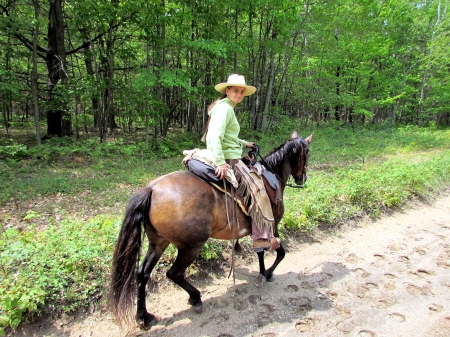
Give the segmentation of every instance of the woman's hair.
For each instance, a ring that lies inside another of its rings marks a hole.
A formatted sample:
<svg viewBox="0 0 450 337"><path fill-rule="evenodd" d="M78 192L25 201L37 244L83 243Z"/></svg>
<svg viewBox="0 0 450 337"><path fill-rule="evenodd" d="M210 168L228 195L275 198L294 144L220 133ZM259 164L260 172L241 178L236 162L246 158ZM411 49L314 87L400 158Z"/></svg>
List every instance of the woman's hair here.
<svg viewBox="0 0 450 337"><path fill-rule="evenodd" d="M227 95L225 92L224 94L214 101L209 105L207 110L208 112L212 110L211 109L215 106L217 102L227 97Z"/></svg>

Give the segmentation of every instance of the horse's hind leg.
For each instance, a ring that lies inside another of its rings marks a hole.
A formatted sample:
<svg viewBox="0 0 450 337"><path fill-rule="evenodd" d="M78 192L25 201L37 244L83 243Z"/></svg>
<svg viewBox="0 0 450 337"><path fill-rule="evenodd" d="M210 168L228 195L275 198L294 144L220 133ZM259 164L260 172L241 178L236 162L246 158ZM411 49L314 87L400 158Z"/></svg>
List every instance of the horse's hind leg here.
<svg viewBox="0 0 450 337"><path fill-rule="evenodd" d="M201 298L200 291L197 289L185 279L184 274L186 269L195 259L199 253L202 247L201 244L200 248L180 249L178 251L177 257L171 268L167 271L166 276L182 288L190 295L189 302L194 308L195 312L201 313L203 309Z"/></svg>
<svg viewBox="0 0 450 337"><path fill-rule="evenodd" d="M146 286L154 267L167 247L170 242L160 239L154 243L150 243L147 253L142 263L139 267L137 273L137 306L136 321L140 328L146 330L150 329L156 322L155 316L149 313L146 308Z"/></svg>

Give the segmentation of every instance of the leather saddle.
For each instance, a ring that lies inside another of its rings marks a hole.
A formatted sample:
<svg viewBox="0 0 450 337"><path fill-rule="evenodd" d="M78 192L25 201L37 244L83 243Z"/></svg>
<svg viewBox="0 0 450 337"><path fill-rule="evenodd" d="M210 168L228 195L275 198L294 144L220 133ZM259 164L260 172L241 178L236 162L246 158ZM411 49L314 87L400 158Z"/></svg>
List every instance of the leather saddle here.
<svg viewBox="0 0 450 337"><path fill-rule="evenodd" d="M262 162L258 162L257 159L259 155L259 146L255 144L251 151L249 151L247 156L241 159L243 163L247 166L249 170L253 172L262 179L268 196L272 204L276 204L282 200L282 192L280 186L280 182L275 174L265 167ZM218 179L215 173L215 169L205 160L199 160L192 156L195 150L184 153L186 156L183 162L188 169L188 170L213 186L220 191L225 192L222 187L224 186L223 180ZM237 181L233 182L234 187L230 184L228 180L225 180L226 185L225 187L227 191L231 191L231 189L237 188ZM247 208L244 201L240 200L241 208Z"/></svg>

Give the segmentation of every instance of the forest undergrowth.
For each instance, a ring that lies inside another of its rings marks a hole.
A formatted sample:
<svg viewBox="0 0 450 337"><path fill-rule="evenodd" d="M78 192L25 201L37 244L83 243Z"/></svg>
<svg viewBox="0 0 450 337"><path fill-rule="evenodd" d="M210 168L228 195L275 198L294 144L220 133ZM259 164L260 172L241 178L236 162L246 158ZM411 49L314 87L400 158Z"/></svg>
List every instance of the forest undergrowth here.
<svg viewBox="0 0 450 337"><path fill-rule="evenodd" d="M198 135L176 131L165 139L152 140L145 144L143 135L126 135L118 132L110 136L107 142L99 143L97 138L85 136L77 140L72 138L53 138L39 147L33 144L33 138L21 130L12 130L8 136L0 132L0 176L1 180L0 201L0 334L41 314L69 312L79 309L104 305L103 296L108 288L110 261L126 204L131 194L157 176L182 168L182 150L205 146L198 139ZM333 125L319 127L309 125L296 128L304 138L314 131L306 188L300 189L286 188L284 195L286 213L279 226L282 238L294 233L308 236L318 228L333 228L362 216L376 217L388 211L401 207L411 200L433 198L450 186L450 129L424 128L412 126L392 127L366 127L344 128ZM294 127L292 123L285 123L267 134L253 132L243 133L242 137L259 144L263 155L268 153L288 138ZM197 277L203 264L220 259L229 243L210 239L189 271L189 277ZM175 247L170 247L156 267L153 283L157 285L176 253ZM250 244L243 240L243 246Z"/></svg>

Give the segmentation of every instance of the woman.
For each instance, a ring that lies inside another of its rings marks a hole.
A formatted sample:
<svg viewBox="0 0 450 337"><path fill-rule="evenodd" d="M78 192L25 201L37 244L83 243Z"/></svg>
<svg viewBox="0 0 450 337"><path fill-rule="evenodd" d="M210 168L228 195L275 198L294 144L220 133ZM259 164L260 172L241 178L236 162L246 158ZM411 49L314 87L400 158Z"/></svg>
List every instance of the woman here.
<svg viewBox="0 0 450 337"><path fill-rule="evenodd" d="M248 142L239 138L240 127L235 115L234 109L236 105L240 103L245 96L249 96L255 93L257 89L253 86L247 85L244 76L236 74L232 74L228 78L227 82L216 84L215 89L224 95L220 99L215 102L209 110L210 119L207 128L206 143L207 147L212 153L214 157L216 166L215 174L220 180L225 177L227 168L233 167L234 168L242 156L242 152L245 147L250 148L254 147L253 142ZM271 225L267 226L255 223L255 217L252 217L252 236L254 243L254 247L256 251L270 248L270 250L276 249L279 245L279 240L273 238L273 216L260 221L268 220ZM269 202L270 216L272 212Z"/></svg>
<svg viewBox="0 0 450 337"><path fill-rule="evenodd" d="M234 107L243 100L244 96L250 96L256 92L256 88L252 86L246 85L244 76L232 74L225 83L219 83L214 88L223 95L214 105L209 112L210 117L206 140L207 148L212 151L217 167L215 173L222 180L225 176L227 167L231 167L226 161L237 160L241 158L243 147L253 148L253 142L248 142L238 138L240 127L234 112Z"/></svg>

